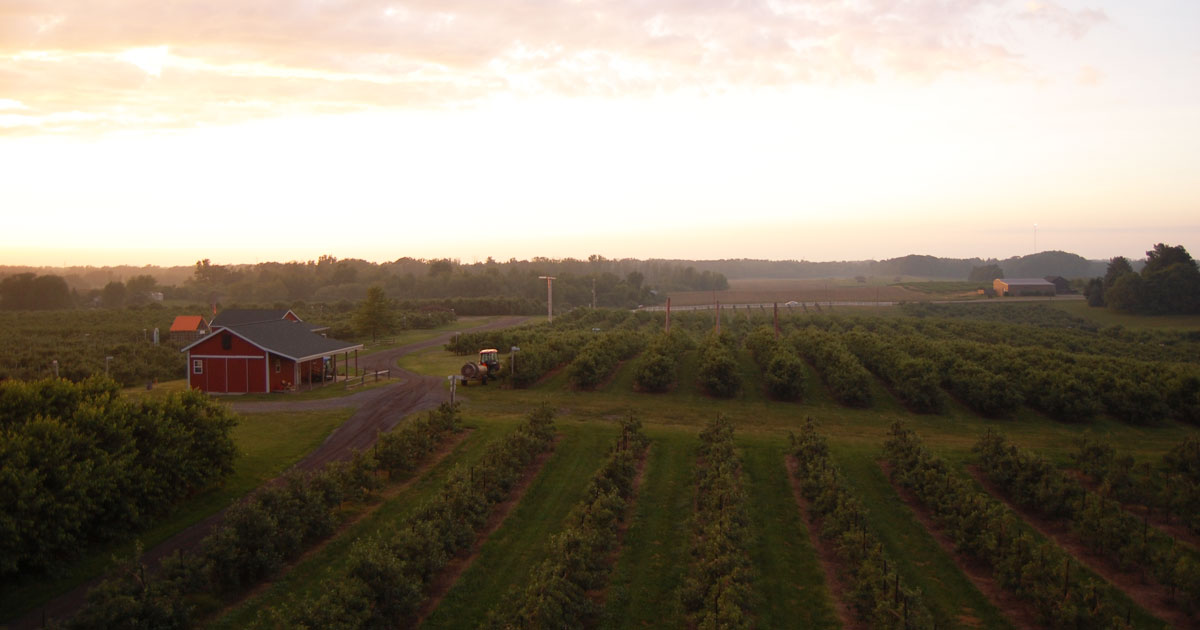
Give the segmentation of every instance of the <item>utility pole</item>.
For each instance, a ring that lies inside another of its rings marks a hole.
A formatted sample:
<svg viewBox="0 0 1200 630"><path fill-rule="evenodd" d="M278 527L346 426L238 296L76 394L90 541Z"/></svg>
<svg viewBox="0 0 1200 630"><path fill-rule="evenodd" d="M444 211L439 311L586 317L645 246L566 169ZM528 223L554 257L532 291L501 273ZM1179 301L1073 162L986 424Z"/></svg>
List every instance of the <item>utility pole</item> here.
<svg viewBox="0 0 1200 630"><path fill-rule="evenodd" d="M550 276L539 276L539 279L544 279L547 281L548 303L548 321L553 322L552 299L552 281L557 278Z"/></svg>

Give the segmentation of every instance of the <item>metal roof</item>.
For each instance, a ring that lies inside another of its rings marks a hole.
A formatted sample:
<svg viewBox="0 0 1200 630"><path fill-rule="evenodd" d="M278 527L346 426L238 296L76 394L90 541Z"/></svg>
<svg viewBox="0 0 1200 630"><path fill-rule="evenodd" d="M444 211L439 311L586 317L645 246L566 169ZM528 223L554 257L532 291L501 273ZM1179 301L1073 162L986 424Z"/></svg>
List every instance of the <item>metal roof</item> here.
<svg viewBox="0 0 1200 630"><path fill-rule="evenodd" d="M999 281L1011 286L1017 285L1026 286L1054 286L1054 283L1041 278L1012 278L1010 279L999 279Z"/></svg>
<svg viewBox="0 0 1200 630"><path fill-rule="evenodd" d="M204 327L204 321L202 316L196 315L181 315L176 317L169 329L170 332L194 332Z"/></svg>
<svg viewBox="0 0 1200 630"><path fill-rule="evenodd" d="M266 351L299 362L348 351L362 349L362 345L323 337L311 331L311 325L286 319L280 319L234 326L222 326L219 330L229 332ZM186 351L199 344L214 337L206 334L205 338L183 347L182 351Z"/></svg>
<svg viewBox="0 0 1200 630"><path fill-rule="evenodd" d="M254 323L228 328L233 332L253 343L273 353L298 361L302 361L323 356L363 348L362 344L358 344L331 339L312 333L309 324L282 319L273 321Z"/></svg>
<svg viewBox="0 0 1200 630"><path fill-rule="evenodd" d="M220 327L227 327L262 322L283 320L291 311L287 309L227 309L214 316L210 323L213 328Z"/></svg>

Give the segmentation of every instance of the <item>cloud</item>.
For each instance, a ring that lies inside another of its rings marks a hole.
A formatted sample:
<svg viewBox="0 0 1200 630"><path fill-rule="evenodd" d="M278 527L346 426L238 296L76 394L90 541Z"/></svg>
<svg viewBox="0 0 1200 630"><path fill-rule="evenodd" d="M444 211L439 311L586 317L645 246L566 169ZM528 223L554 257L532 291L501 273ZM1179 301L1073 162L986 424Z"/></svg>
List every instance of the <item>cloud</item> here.
<svg viewBox="0 0 1200 630"><path fill-rule="evenodd" d="M1062 34L1077 39L1084 37L1092 28L1108 21L1107 15L1101 10L1093 9L1083 9L1076 11L1069 10L1049 0L1031 0L1026 3L1025 10L1020 14L1025 20L1047 24L1052 26Z"/></svg>
<svg viewBox="0 0 1200 630"><path fill-rule="evenodd" d="M1069 11L1046 1L1015 11L1009 0L756 0L737 2L710 0L583 0L494 2L482 0L430 0L297 3L290 0L195 0L165 3L158 0L81 0L46 3L29 0L0 8L0 94L27 105L24 127L47 130L57 112L91 112L95 126L113 128L224 122L294 111L347 111L392 108L459 106L498 95L626 96L684 92L699 94L811 84L837 84L893 80L927 82L949 74L1024 75L1024 62L1001 26L1016 19L1041 21L1074 38L1104 18L1095 11Z"/></svg>
<svg viewBox="0 0 1200 630"><path fill-rule="evenodd" d="M1077 76L1077 83L1081 85L1090 86L1099 85L1104 79L1104 73L1096 67L1089 65L1084 65L1079 70Z"/></svg>

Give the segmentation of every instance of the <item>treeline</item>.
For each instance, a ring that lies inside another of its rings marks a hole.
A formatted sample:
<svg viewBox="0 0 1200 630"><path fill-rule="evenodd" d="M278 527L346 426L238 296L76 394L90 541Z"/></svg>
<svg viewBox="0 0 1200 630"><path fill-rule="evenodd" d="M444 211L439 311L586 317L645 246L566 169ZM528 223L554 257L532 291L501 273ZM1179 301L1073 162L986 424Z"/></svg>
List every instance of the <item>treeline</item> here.
<svg viewBox="0 0 1200 630"><path fill-rule="evenodd" d="M593 626L601 610L589 593L607 586L612 566L611 555L617 545L619 525L624 521L627 506L633 496L637 465L649 442L641 430L641 422L629 416L621 421L621 433L605 463L592 479L585 492L585 499L574 506L565 519L566 527L551 539L547 556L520 585L512 588L502 604L490 611L487 620L481 627L491 629L580 628Z"/></svg>
<svg viewBox="0 0 1200 630"><path fill-rule="evenodd" d="M1085 294L1090 306L1107 306L1117 311L1153 315L1200 313L1200 268L1183 246L1170 246L1160 243L1148 252L1141 272L1135 272L1132 263L1122 256L1110 259L1104 276L1091 279L1085 287Z"/></svg>
<svg viewBox="0 0 1200 630"><path fill-rule="evenodd" d="M450 300L468 298L502 298L508 309L520 306L519 314L536 314L538 303L545 311L547 282L539 276L554 276L555 303L564 309L587 305L627 308L661 301L668 291L728 289L725 276L686 265L653 260L611 259L593 255L586 260L539 258L466 264L451 259L423 260L404 258L380 264L361 260L321 256L317 261L236 265L219 265L206 258L195 263L191 277L181 283L169 284L157 280L151 267L127 279L111 279L101 287L69 287L66 277L53 274L19 273L0 279L0 309L64 308L72 306L96 305L117 308L158 298L215 303L331 302L363 299L369 286L381 286L390 297L406 300ZM491 303L475 303L476 308Z"/></svg>
<svg viewBox="0 0 1200 630"><path fill-rule="evenodd" d="M31 382L12 380L0 382L0 459L3 475L0 488L0 579L52 570L77 557L96 542L120 538L151 523L182 499L221 481L231 473L235 451L230 432L236 421L225 407L194 391L160 398L136 400L121 395L114 381L96 377L77 384L55 378Z"/></svg>
<svg viewBox="0 0 1200 630"><path fill-rule="evenodd" d="M945 461L930 454L914 431L896 423L891 428L885 446L885 455L892 469L892 478L912 493L923 506L930 511L936 523L954 543L957 550L985 564L998 584L1027 603L1037 612L1041 623L1050 628L1097 628L1126 630L1132 627L1117 602L1117 592L1109 585L1084 574L1067 553L1053 543L1036 538L1019 525L1018 519L999 502L975 487L970 481L952 473Z"/></svg>
<svg viewBox="0 0 1200 630"><path fill-rule="evenodd" d="M1106 558L1123 571L1142 570L1169 591L1171 601L1190 615L1200 610L1200 554L1187 548L1123 509L1117 501L1086 489L1042 457L1009 444L1003 436L989 431L973 448L979 459L981 471L1013 502L1044 517L1067 522L1073 534L1092 552Z"/></svg>
<svg viewBox="0 0 1200 630"><path fill-rule="evenodd" d="M965 259L943 258L926 255L911 255L882 260L816 262L812 261L780 261L749 259L736 259L691 261L677 260L669 262L694 266L698 269L719 273L729 278L815 278L867 276L910 276L955 279L967 278L975 267L994 265L1000 269L1007 278L1026 277L1061 276L1068 278L1091 277L1102 271L1104 263L1085 259L1075 254L1059 251L1043 251L1035 254L1011 257L1003 260L972 258Z"/></svg>
<svg viewBox="0 0 1200 630"><path fill-rule="evenodd" d="M691 555L692 559L682 591L682 603L691 628L742 630L754 627L751 584L755 572L748 553L752 535L740 459L736 453L733 439L734 429L732 422L726 418L719 416L700 433L701 442L696 469L695 505L692 523Z"/></svg>
<svg viewBox="0 0 1200 630"><path fill-rule="evenodd" d="M376 473L410 473L453 433L461 430L458 409L444 403L436 410L382 435L375 450L355 453L349 461L333 462L313 472L290 471L279 483L267 485L230 507L220 525L201 542L196 552L177 553L165 559L159 572L150 576L136 556L88 594L86 606L66 624L67 630L106 630L111 628L144 627L168 630L194 627L206 611L196 611L197 603L233 597L274 574L314 544L334 533L340 507L350 501L361 501L382 485Z"/></svg>
<svg viewBox="0 0 1200 630"><path fill-rule="evenodd" d="M884 552L882 543L868 526L868 512L859 499L850 491L837 468L831 464L827 440L817 433L813 421L807 418L798 435L793 434L790 438L802 492L809 505L809 511L821 520L820 536L831 541L839 558L839 572L846 585L846 596L857 617L871 628L916 630L937 627L918 590L902 583L894 561L890 561Z"/></svg>

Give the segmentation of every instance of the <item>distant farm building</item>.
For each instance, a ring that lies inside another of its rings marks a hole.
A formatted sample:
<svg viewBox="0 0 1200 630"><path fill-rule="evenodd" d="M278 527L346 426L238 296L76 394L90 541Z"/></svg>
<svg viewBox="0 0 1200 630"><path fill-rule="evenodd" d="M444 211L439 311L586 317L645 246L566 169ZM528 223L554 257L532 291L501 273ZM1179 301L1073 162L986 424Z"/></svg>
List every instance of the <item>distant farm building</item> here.
<svg viewBox="0 0 1200 630"><path fill-rule="evenodd" d="M212 393L263 393L293 389L306 385L311 386L336 377L339 354L348 368L352 355L357 370L357 352L363 345L330 339L318 333L328 327L305 323L289 310L229 310L218 314L211 323L211 333L183 348L187 355L189 387Z"/></svg>
<svg viewBox="0 0 1200 630"><path fill-rule="evenodd" d="M1065 294L1072 294L1076 292L1071 288L1070 283L1067 279L1061 276L1045 276L1045 280L1054 284L1056 290L1056 294L1062 295Z"/></svg>
<svg viewBox="0 0 1200 630"><path fill-rule="evenodd" d="M993 281L993 288L998 296L1056 296L1056 288L1054 283L1041 278L1013 278L1011 279L997 279Z"/></svg>
<svg viewBox="0 0 1200 630"><path fill-rule="evenodd" d="M196 315L182 315L176 317L169 329L169 338L172 342L181 343L190 343L197 340L211 330L209 325L202 316Z"/></svg>

